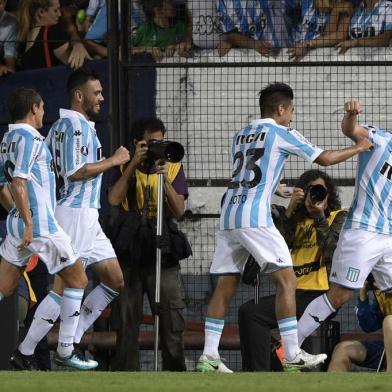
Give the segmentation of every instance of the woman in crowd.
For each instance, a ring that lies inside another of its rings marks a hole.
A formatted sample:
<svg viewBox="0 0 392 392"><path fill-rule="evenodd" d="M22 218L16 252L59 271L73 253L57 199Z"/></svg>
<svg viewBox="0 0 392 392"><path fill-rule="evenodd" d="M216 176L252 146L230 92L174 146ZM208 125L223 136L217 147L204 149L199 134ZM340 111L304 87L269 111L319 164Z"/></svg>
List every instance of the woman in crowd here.
<svg viewBox="0 0 392 392"><path fill-rule="evenodd" d="M60 19L61 15L59 0L21 0L19 6L19 40L22 42L19 49L20 53L20 66L22 70L50 67L69 63L71 67L76 68L82 65L85 59L89 57L87 52L82 42L69 40L66 28ZM76 58L81 59L81 61L73 62Z"/></svg>

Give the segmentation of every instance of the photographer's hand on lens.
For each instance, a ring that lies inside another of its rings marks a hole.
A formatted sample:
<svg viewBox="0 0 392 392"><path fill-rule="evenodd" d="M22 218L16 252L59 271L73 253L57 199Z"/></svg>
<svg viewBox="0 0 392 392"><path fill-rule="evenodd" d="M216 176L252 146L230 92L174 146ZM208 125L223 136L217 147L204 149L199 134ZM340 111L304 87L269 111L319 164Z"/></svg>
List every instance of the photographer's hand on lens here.
<svg viewBox="0 0 392 392"><path fill-rule="evenodd" d="M157 172L156 170L157 175L158 174L163 174L165 178L165 180L167 179L167 175L169 170L169 163L164 160L160 159L155 162Z"/></svg>
<svg viewBox="0 0 392 392"><path fill-rule="evenodd" d="M325 218L325 210L327 207L328 200L326 197L324 200L317 202L312 202L310 193L308 193L304 203L309 215L315 218Z"/></svg>
<svg viewBox="0 0 392 392"><path fill-rule="evenodd" d="M288 206L286 210L286 215L289 219L292 215L303 202L305 197L305 195L304 190L300 188L294 187L293 190L291 198Z"/></svg>
<svg viewBox="0 0 392 392"><path fill-rule="evenodd" d="M135 153L132 159L132 161L133 165L137 167L139 164L143 162L147 159L148 147L146 142L142 140L142 141L137 142L136 147Z"/></svg>

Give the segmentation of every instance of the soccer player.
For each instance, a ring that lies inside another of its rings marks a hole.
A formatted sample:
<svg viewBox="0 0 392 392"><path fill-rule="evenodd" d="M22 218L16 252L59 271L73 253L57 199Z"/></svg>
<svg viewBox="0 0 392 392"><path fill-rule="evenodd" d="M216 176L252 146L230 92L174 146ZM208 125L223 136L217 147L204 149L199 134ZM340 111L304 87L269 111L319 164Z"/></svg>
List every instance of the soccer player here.
<svg viewBox="0 0 392 392"><path fill-rule="evenodd" d="M0 247L2 257L0 265L0 300L12 294L32 254L37 254L45 263L51 274L59 274L64 282L64 293L58 312L61 316L58 345L55 359L65 365L82 370L95 368L98 364L94 361L85 361L77 355L73 348L73 341L80 314L80 307L87 279L80 259L72 246L70 238L59 225L54 215L55 201L55 179L52 155L45 144L44 139L37 130L41 128L44 111L44 104L42 98L34 89L18 88L8 98L8 108L13 122L4 136L0 148L0 179L1 187L9 187L15 204L11 209L7 218L7 235ZM29 356L19 356L17 350L11 357L16 368L34 370L34 365Z"/></svg>
<svg viewBox="0 0 392 392"><path fill-rule="evenodd" d="M357 115L362 112L361 104L357 101L350 101L345 104L345 115L342 122L342 130L345 135L355 141L364 140L370 140L374 146L372 150L362 152L359 156L355 185L354 197L334 254L332 264L330 276L330 288L327 293L317 298L309 304L299 322L298 327L299 345L308 336L332 313L352 298L354 290L361 288L370 272L374 275L376 285L382 292L390 291L392 287L392 212L391 208L392 196L392 162L391 155L392 133L367 125L360 125L357 121Z"/></svg>
<svg viewBox="0 0 392 392"><path fill-rule="evenodd" d="M285 162L289 155L297 155L323 166L339 163L371 147L370 141L365 138L358 140L355 145L341 150L324 151L313 145L297 131L288 128L293 116L293 91L287 84L275 83L261 90L259 102L262 118L254 121L235 134L232 143L233 174L223 203L220 221L220 230L217 234L217 244L210 272L218 276L217 286L209 303L205 325L205 344L203 354L198 361L197 370L206 371L231 372L221 361L218 351L220 337L223 330L225 313L232 297L235 293L240 279L240 273L250 253L259 264L263 272L268 274L276 284L276 315L285 353L284 366L286 371L315 366L325 360L326 354L311 355L301 350L298 344L295 295L296 280L289 251L284 239L273 224L270 207L271 197L278 185Z"/></svg>
<svg viewBox="0 0 392 392"><path fill-rule="evenodd" d="M71 238L83 259L85 267L92 265L101 282L83 301L79 323L74 338L74 343L79 343L84 333L113 299L119 294L119 290L123 287L123 275L111 243L104 234L98 221L98 209L100 205L100 194L102 173L111 168L129 161L129 152L125 147L120 146L110 158L102 159L102 148L93 123L90 119L98 114L103 100L101 83L98 75L90 70L81 68L71 73L67 82L67 90L71 98L71 110L60 109L60 119L53 124L45 141L55 157L55 169L65 183L60 190L60 195L55 212L56 218L63 229ZM53 289L37 308L33 322L26 337L19 347L19 351L25 355L32 355L37 344L49 331L58 317L62 298L63 281L56 275Z"/></svg>

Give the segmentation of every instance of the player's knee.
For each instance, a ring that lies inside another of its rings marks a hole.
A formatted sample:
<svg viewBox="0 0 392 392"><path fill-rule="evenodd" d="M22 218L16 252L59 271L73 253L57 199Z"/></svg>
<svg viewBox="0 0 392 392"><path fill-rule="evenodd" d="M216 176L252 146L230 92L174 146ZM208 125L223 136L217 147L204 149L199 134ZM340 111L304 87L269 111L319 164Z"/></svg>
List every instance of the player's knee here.
<svg viewBox="0 0 392 392"><path fill-rule="evenodd" d="M113 290L119 292L124 288L124 280L122 275L120 275L113 278L108 286Z"/></svg>
<svg viewBox="0 0 392 392"><path fill-rule="evenodd" d="M341 287L341 286L336 285L332 285L327 295L328 299L333 307L336 309L340 308L342 306L352 298L353 294L353 290Z"/></svg>

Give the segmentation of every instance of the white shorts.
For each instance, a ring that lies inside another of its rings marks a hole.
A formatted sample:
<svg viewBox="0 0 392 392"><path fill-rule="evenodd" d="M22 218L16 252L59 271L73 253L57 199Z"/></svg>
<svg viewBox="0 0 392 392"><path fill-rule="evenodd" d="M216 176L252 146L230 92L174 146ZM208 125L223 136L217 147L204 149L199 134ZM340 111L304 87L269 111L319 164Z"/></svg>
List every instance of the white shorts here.
<svg viewBox="0 0 392 392"><path fill-rule="evenodd" d="M370 272L372 272L378 288L383 291L387 291L392 289L392 236L381 234L360 229L346 229L341 231L336 249L334 253L331 269L330 281L349 288L356 289L361 288Z"/></svg>
<svg viewBox="0 0 392 392"><path fill-rule="evenodd" d="M110 259L117 258L110 241L103 232L98 220L98 210L93 208L75 208L60 205L55 208L55 216L58 222L67 234L70 236L73 243L84 262L86 268L90 265Z"/></svg>
<svg viewBox="0 0 392 392"><path fill-rule="evenodd" d="M45 263L50 274L55 274L67 267L75 263L79 257L74 248L68 235L60 228L56 233L34 238L28 247L22 250L17 249L22 240L8 234L0 246L0 252L3 258L12 264L18 267L25 267L29 261L32 254L37 254L41 260Z"/></svg>
<svg viewBox="0 0 392 392"><path fill-rule="evenodd" d="M210 269L210 274L219 274L223 275L230 274L241 274L248 257L251 254L261 267L262 272L266 273L270 273L282 268L292 267L292 260L287 245L279 231L274 227L261 227L257 228L247 228L228 230L221 230L216 233L216 247L213 260Z"/></svg>

